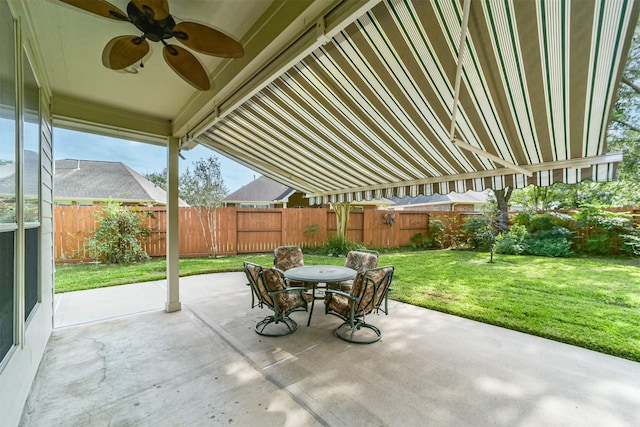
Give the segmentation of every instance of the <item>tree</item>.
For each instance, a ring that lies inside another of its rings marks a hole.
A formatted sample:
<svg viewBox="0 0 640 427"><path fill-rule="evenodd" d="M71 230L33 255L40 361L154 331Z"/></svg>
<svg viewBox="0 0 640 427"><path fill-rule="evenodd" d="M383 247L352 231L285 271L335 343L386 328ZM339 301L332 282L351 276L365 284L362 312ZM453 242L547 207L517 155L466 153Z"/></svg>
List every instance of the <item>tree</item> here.
<svg viewBox="0 0 640 427"><path fill-rule="evenodd" d="M332 206L334 210L336 215L337 231L337 238L342 241L347 241L348 239L347 232L349 219L350 207L351 207L349 202L342 202L340 203L333 203Z"/></svg>
<svg viewBox="0 0 640 427"><path fill-rule="evenodd" d="M167 189L167 168L164 168L161 173L155 172L149 173L143 176L155 185L161 188L166 191Z"/></svg>
<svg viewBox="0 0 640 427"><path fill-rule="evenodd" d="M193 162L194 168L193 173L187 168L184 173L180 175L179 184L179 191L180 197L197 210L196 211L200 222L202 234L208 250L209 254L216 257L218 252L217 239L217 228L216 211L218 207L222 205L224 199L228 191L224 184L221 173L219 160L215 155L206 159L203 159Z"/></svg>
<svg viewBox="0 0 640 427"><path fill-rule="evenodd" d="M150 212L141 211L135 207L130 209L122 207L121 203L110 200L102 209L96 213L98 226L91 238L86 239L85 246L93 258L102 263L117 264L128 264L148 260L149 256L140 242L149 235L150 230L144 226L144 215L150 215Z"/></svg>

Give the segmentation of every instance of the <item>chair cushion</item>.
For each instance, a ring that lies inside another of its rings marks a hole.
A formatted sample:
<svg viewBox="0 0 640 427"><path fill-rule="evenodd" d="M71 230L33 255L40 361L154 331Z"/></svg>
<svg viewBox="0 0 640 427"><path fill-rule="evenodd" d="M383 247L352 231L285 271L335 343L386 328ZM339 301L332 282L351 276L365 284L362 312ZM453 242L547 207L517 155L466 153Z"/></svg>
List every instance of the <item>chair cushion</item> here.
<svg viewBox="0 0 640 427"><path fill-rule="evenodd" d="M350 294L361 298L355 309L356 313L362 313L367 314L373 310L373 298L375 290L375 287L370 285L365 287L365 285L369 279L377 282L384 274L380 275L377 270L371 270L364 273L358 273L354 279L354 285Z"/></svg>
<svg viewBox="0 0 640 427"><path fill-rule="evenodd" d="M325 303L328 304L329 310L333 311L347 318L350 316L350 300L346 297L339 295L334 294L332 295L327 294L325 297Z"/></svg>
<svg viewBox="0 0 640 427"><path fill-rule="evenodd" d="M351 292L353 285L353 280L345 280L347 281L337 282L333 282L327 283L327 288L330 289L338 290L349 293Z"/></svg>
<svg viewBox="0 0 640 427"><path fill-rule="evenodd" d="M345 262L345 266L353 269L360 272L364 272L366 270L376 268L378 263L378 257L374 253L366 252L354 251L350 251L347 256Z"/></svg>
<svg viewBox="0 0 640 427"><path fill-rule="evenodd" d="M372 301L372 308L378 307L381 303L391 283L391 279L394 270L394 266L387 266L368 271L368 275L373 281L377 283L381 283L386 276L387 276L385 284L384 282L384 286L380 285L378 289L378 293L376 296L376 301ZM391 274L391 277L386 275Z"/></svg>
<svg viewBox="0 0 640 427"><path fill-rule="evenodd" d="M345 261L345 266L353 269L359 272L363 272L369 269L376 268L378 263L378 257L375 253L358 251L349 251ZM327 289L337 289L346 292L351 292L353 284L353 280L349 280L347 281L327 283Z"/></svg>
<svg viewBox="0 0 640 427"><path fill-rule="evenodd" d="M362 287L363 285L363 281L364 275L362 272L358 272L354 278L352 288L351 295L358 296L361 292Z"/></svg>
<svg viewBox="0 0 640 427"><path fill-rule="evenodd" d="M245 273L250 276L249 280L254 282L256 286L261 298L268 306L272 306L273 302L271 298L268 293L261 274L263 267L255 264L247 263L245 265Z"/></svg>
<svg viewBox="0 0 640 427"><path fill-rule="evenodd" d="M296 308L305 307L307 304L307 299L302 292L290 291L292 292L286 292L276 295L276 299L281 310L286 313ZM283 276L276 268L266 268L263 272L267 289L272 292L282 290L287 287Z"/></svg>
<svg viewBox="0 0 640 427"><path fill-rule="evenodd" d="M291 268L303 266L304 264L303 254L301 248L297 246L280 246L274 250L274 266L280 269L285 271Z"/></svg>

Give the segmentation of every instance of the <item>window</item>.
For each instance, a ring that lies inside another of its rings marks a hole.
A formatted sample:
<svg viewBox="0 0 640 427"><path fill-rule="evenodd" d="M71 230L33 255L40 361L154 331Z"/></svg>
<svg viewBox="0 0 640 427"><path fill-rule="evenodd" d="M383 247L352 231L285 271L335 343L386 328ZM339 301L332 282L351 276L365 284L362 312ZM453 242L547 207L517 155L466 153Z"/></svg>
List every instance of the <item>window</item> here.
<svg viewBox="0 0 640 427"><path fill-rule="evenodd" d="M0 2L0 77L0 134L0 362L5 357L14 344L15 314L15 239L17 226L15 209L16 205L16 105L16 75L14 27L14 21L6 2Z"/></svg>
<svg viewBox="0 0 640 427"><path fill-rule="evenodd" d="M40 93L35 76L29 62L27 55L23 53L24 85L23 97L24 101L23 106L24 127L23 144L23 181L25 236L25 263L24 268L25 290L25 307L24 314L26 320L34 309L39 299L39 292L40 212L41 153L40 142Z"/></svg>
<svg viewBox="0 0 640 427"><path fill-rule="evenodd" d="M24 84L24 108L23 112L24 116L24 135L23 139L24 145L24 172L23 176L24 196L24 223L39 222L40 218L40 211L39 207L40 195L40 119L39 108L40 98L38 86L27 56L23 54Z"/></svg>
<svg viewBox="0 0 640 427"><path fill-rule="evenodd" d="M15 74L15 59L14 26L13 19L6 3L2 2L0 6L0 76L3 76L0 80L0 224L16 224L16 215L15 211L16 203L16 154L15 150L16 132L16 96L15 87L16 83Z"/></svg>

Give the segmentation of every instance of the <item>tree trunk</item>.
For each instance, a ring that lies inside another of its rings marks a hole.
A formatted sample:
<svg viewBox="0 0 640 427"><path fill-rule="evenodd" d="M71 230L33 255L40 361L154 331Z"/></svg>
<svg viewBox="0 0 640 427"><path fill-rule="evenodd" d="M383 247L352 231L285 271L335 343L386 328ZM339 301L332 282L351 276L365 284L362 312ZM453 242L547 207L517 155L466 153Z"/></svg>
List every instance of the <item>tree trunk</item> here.
<svg viewBox="0 0 640 427"><path fill-rule="evenodd" d="M510 187L506 187L505 189L497 190L493 190L496 200L498 208L498 219L497 217L498 231L500 233L505 233L509 231L509 219L508 215L509 211L509 200L511 196L513 189Z"/></svg>
<svg viewBox="0 0 640 427"><path fill-rule="evenodd" d="M336 214L337 228L337 237L342 240L347 240L347 232L349 219L350 207L350 202L333 203L332 206Z"/></svg>
<svg viewBox="0 0 640 427"><path fill-rule="evenodd" d="M208 252L210 252L209 243L206 235L205 226L204 222L202 209L204 209L200 206L196 206L195 208L197 213L197 215L200 225L202 237Z"/></svg>
<svg viewBox="0 0 640 427"><path fill-rule="evenodd" d="M210 241L209 251L210 255L217 259L218 246L217 248L216 227L216 207L207 207L207 215L209 235L209 243Z"/></svg>

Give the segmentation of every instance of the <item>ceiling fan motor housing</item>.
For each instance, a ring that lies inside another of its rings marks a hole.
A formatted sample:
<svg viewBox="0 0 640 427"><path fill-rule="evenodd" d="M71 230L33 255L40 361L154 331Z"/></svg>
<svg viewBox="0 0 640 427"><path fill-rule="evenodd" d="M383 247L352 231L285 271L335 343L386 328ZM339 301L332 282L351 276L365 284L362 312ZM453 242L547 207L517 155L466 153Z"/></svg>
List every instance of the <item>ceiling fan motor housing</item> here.
<svg viewBox="0 0 640 427"><path fill-rule="evenodd" d="M161 20L155 20L153 12L150 8L146 8L146 10L142 11L135 6L132 1L127 4L127 12L130 22L134 24L139 30L143 32L145 38L152 41L156 42L173 37L174 36L173 29L176 24L172 16L170 15Z"/></svg>

